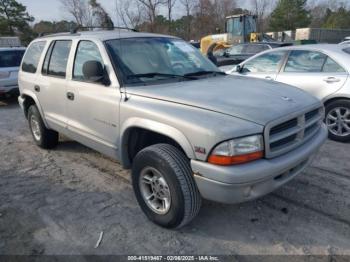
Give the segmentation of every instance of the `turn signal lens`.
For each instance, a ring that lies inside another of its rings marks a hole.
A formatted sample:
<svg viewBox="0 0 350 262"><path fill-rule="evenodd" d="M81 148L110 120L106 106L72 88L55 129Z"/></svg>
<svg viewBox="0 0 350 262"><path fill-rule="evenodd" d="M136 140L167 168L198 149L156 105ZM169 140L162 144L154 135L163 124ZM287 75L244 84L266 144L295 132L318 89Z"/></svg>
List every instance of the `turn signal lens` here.
<svg viewBox="0 0 350 262"><path fill-rule="evenodd" d="M259 151L261 152L256 152L244 155L236 156L221 156L211 155L208 160L209 163L217 165L234 165L241 164L256 160L263 158L263 151Z"/></svg>
<svg viewBox="0 0 350 262"><path fill-rule="evenodd" d="M261 135L256 135L230 140L222 143L215 147L208 159L208 162L217 165L233 165L245 163L259 159L263 158L264 154L264 150L263 139Z"/></svg>

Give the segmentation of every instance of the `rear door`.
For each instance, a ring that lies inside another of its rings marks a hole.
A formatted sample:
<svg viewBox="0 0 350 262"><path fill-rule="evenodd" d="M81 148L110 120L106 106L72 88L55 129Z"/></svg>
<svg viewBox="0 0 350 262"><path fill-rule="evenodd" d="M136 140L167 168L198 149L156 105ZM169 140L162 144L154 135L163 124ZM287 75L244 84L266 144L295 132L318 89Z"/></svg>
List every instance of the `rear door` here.
<svg viewBox="0 0 350 262"><path fill-rule="evenodd" d="M41 71L41 73L36 82L36 91L38 94L45 118L50 126L54 129L59 131L67 126L66 95L67 81L66 76L68 59L70 54L72 42L71 40L57 40L51 42L45 57Z"/></svg>
<svg viewBox="0 0 350 262"><path fill-rule="evenodd" d="M294 50L290 52L287 62L284 67L278 75L276 81L295 86L304 90L312 94L322 100L329 95L337 91L345 84L348 74L337 62L325 54L317 51L301 50Z"/></svg>
<svg viewBox="0 0 350 262"><path fill-rule="evenodd" d="M242 69L240 73L242 75L269 80L275 80L280 69L283 63L287 51L273 51L271 52L265 53L248 60L244 63Z"/></svg>

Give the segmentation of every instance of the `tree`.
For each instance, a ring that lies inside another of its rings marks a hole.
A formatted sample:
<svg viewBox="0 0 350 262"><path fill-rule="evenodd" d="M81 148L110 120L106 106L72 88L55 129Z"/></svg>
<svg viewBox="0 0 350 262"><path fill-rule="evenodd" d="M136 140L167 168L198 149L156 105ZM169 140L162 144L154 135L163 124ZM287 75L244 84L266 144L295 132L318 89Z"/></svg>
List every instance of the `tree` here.
<svg viewBox="0 0 350 262"><path fill-rule="evenodd" d="M105 28L112 29L114 28L114 25L112 20L108 13L105 10L96 0L90 0L89 5L91 6L94 18L96 23L95 26L100 26Z"/></svg>
<svg viewBox="0 0 350 262"><path fill-rule="evenodd" d="M182 6L184 7L186 14L183 18L179 23L183 25L185 28L184 27L185 33L186 31L185 38L188 40L190 40L191 36L191 26L193 19L192 12L195 5L195 0L179 0Z"/></svg>
<svg viewBox="0 0 350 262"><path fill-rule="evenodd" d="M253 14L257 16L257 31L259 32L263 32L266 30L268 19L267 15L270 14L272 6L276 5L275 4L275 1L269 0L250 0L253 12Z"/></svg>
<svg viewBox="0 0 350 262"><path fill-rule="evenodd" d="M84 26L91 27L93 24L93 11L91 7L87 1L85 0L60 0L64 9L70 14L73 16L76 22L79 26Z"/></svg>
<svg viewBox="0 0 350 262"><path fill-rule="evenodd" d="M176 0L166 0L166 2L165 2L167 7L168 13L169 29L168 31L171 32L171 27L172 15L172 11L174 6L176 2Z"/></svg>
<svg viewBox="0 0 350 262"><path fill-rule="evenodd" d="M116 0L116 8L115 10L117 15L117 19L126 27L136 28L141 24L143 15L143 9L142 9L140 4L134 0Z"/></svg>
<svg viewBox="0 0 350 262"><path fill-rule="evenodd" d="M339 9L334 12L333 12L329 9L327 10L325 18L325 22L323 25L324 28L335 29L346 29L350 28L350 11L348 10L344 7L340 7Z"/></svg>
<svg viewBox="0 0 350 262"><path fill-rule="evenodd" d="M52 33L67 32L74 28L75 28L78 26L75 22L71 21L62 20L62 21L55 22L45 21L41 21L37 23L33 26L33 31L37 34L47 34Z"/></svg>
<svg viewBox="0 0 350 262"><path fill-rule="evenodd" d="M294 30L301 27L306 27L310 24L311 20L310 12L306 8L306 0L279 0L277 6L271 15L270 22L269 26L271 30L275 31Z"/></svg>
<svg viewBox="0 0 350 262"><path fill-rule="evenodd" d="M156 18L158 14L158 11L159 7L165 3L164 0L137 0L139 4L141 4L145 10L148 20L149 27L149 31L154 32L156 31Z"/></svg>
<svg viewBox="0 0 350 262"><path fill-rule="evenodd" d="M28 32L30 28L28 23L33 21L35 19L27 13L25 6L21 4L14 0L0 0L0 27L2 35L14 35L17 31L23 34Z"/></svg>

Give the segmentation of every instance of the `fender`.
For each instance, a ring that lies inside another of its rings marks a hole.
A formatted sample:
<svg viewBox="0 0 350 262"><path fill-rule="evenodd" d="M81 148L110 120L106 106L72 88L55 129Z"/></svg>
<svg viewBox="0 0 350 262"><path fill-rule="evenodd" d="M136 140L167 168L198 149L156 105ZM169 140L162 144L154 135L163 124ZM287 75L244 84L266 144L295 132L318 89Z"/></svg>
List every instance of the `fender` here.
<svg viewBox="0 0 350 262"><path fill-rule="evenodd" d="M20 98L21 97L25 99L25 96L29 97L33 99L38 109L42 119L44 123L46 128L49 128L48 124L44 116L44 113L35 93L32 91L27 89L23 91L22 90Z"/></svg>
<svg viewBox="0 0 350 262"><path fill-rule="evenodd" d="M161 134L170 138L177 142L185 152L188 158L195 159L195 155L192 147L189 141L184 134L175 128L171 126L155 121L141 118L133 117L124 122L120 130L121 134L121 140L120 146L121 152L121 156L120 158L123 165L127 166L130 164L127 155L128 155L126 146L128 139L129 135L129 131L133 128L141 128Z"/></svg>

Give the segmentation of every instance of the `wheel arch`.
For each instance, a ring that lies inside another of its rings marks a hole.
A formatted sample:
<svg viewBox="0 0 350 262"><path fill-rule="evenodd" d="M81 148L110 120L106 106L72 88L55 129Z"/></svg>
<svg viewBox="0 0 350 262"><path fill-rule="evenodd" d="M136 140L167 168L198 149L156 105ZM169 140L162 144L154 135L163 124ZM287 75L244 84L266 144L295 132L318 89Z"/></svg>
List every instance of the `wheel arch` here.
<svg viewBox="0 0 350 262"><path fill-rule="evenodd" d="M35 94L27 91L27 92L22 93L20 97L23 99L23 110L26 118L27 118L28 112L29 107L34 104L35 105L36 105L38 109L42 119L46 127L48 127L46 120L44 117L44 114L39 102Z"/></svg>
<svg viewBox="0 0 350 262"><path fill-rule="evenodd" d="M130 140L135 131L145 132L149 135L157 136L155 141L160 138L167 138L170 144L172 144L182 150L187 157L191 159L196 158L192 147L189 141L184 134L175 128L171 126L155 121L147 119L136 118L132 118L127 120L121 129L121 138L120 142L121 158L122 165L126 168L130 168L132 163L132 157L130 154ZM148 141L147 146L154 144L152 141Z"/></svg>

